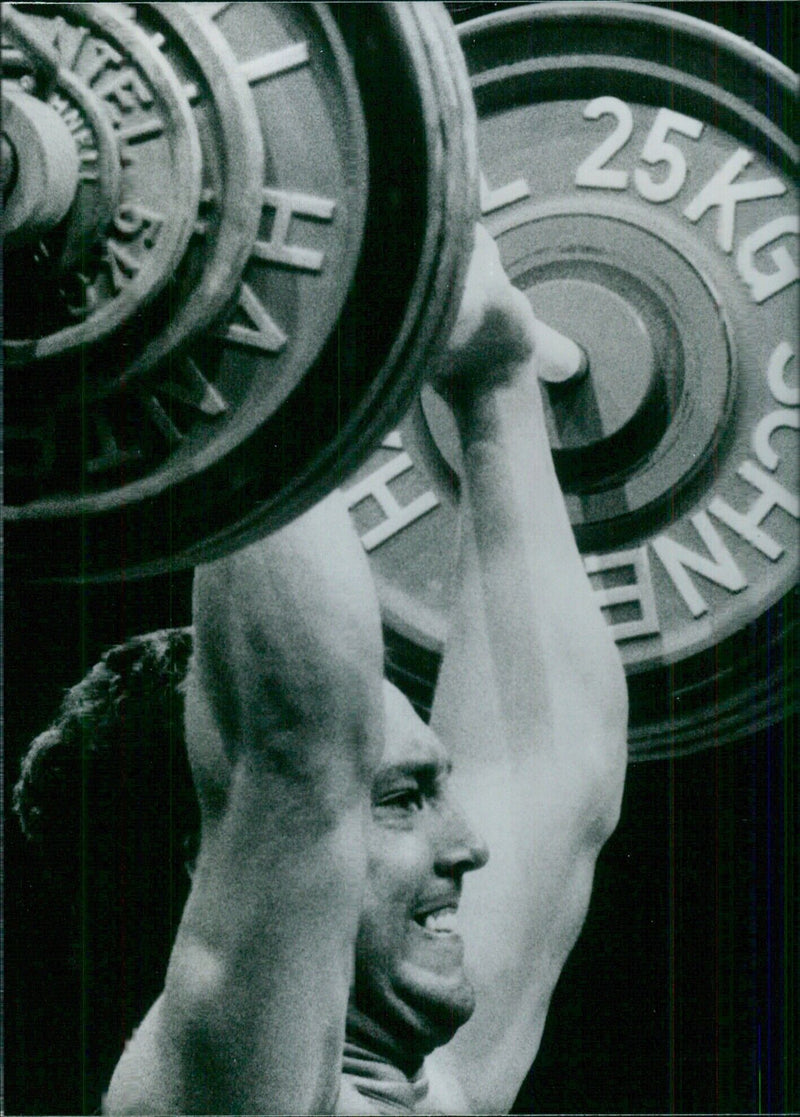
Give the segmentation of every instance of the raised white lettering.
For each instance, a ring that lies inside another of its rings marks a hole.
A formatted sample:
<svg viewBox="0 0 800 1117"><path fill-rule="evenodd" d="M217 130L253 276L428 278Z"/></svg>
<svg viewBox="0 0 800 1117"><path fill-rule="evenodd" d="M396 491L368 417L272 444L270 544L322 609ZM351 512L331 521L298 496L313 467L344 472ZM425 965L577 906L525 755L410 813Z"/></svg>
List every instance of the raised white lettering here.
<svg viewBox="0 0 800 1117"><path fill-rule="evenodd" d="M615 642L659 633L660 627L648 556L644 546L634 549L603 555L587 555L582 558L587 575L596 575L609 570L629 568L633 575L633 581L622 585L603 587L593 587L596 602L601 609L610 610L617 606L633 603L639 606L640 617L614 623L612 615L606 617Z"/></svg>
<svg viewBox="0 0 800 1117"><path fill-rule="evenodd" d="M755 453L761 463L772 472L776 469L779 461L779 456L770 443L770 437L776 429L785 428L800 429L800 411L784 409L771 412L760 420L753 433L752 444Z"/></svg>
<svg viewBox="0 0 800 1117"><path fill-rule="evenodd" d="M113 221L113 227L120 237L130 240L140 237L145 247L151 248L155 242L164 222L164 216L159 213L137 203L126 203L118 208Z"/></svg>
<svg viewBox="0 0 800 1117"><path fill-rule="evenodd" d="M141 107L148 107L153 103L153 98L148 88L140 77L132 68L128 67L110 75L106 81L95 89L98 96L120 113L127 113Z"/></svg>
<svg viewBox="0 0 800 1117"><path fill-rule="evenodd" d="M714 497L708 507L708 511L773 561L778 560L785 548L764 531L759 526L772 510L779 507L795 518L800 518L800 500L748 459L737 469L738 475L759 491L760 495L746 513L739 512L719 496Z"/></svg>
<svg viewBox="0 0 800 1117"><path fill-rule="evenodd" d="M242 283L239 294L238 309L253 325L247 326L240 323L231 323L221 332L225 340L264 352L273 353L279 352L287 342L287 336L274 321L248 284Z"/></svg>
<svg viewBox="0 0 800 1117"><path fill-rule="evenodd" d="M109 269L113 289L116 295L134 278L141 268L141 261L115 240L109 238L106 243L105 252L103 258Z"/></svg>
<svg viewBox="0 0 800 1117"><path fill-rule="evenodd" d="M781 342L776 347L769 359L767 371L767 380L771 393L777 402L786 406L800 406L800 385L796 388L792 388L787 385L785 378L785 374L788 364L795 356L795 352L787 342Z"/></svg>
<svg viewBox="0 0 800 1117"><path fill-rule="evenodd" d="M648 171L638 168L634 172L634 181L639 194L648 201L659 203L669 200L676 196L685 182L687 171L686 159L680 148L665 139L671 130L696 140L700 137L703 129L703 122L662 107L657 114L641 152L640 159L650 165L666 162L668 169L667 176L661 181L656 181Z"/></svg>
<svg viewBox="0 0 800 1117"><path fill-rule="evenodd" d="M485 175L480 173L480 208L483 215L489 214L523 199L530 197L531 192L528 182L522 177L495 189L491 189Z"/></svg>
<svg viewBox="0 0 800 1117"><path fill-rule="evenodd" d="M58 112L77 144L91 144L93 140L92 134L79 110L58 94L53 94L49 99L50 105Z"/></svg>
<svg viewBox="0 0 800 1117"><path fill-rule="evenodd" d="M616 126L611 133L579 166L575 175L575 185L593 188L624 190L628 183L628 175L626 171L607 168L606 164L626 145L633 131L633 116L628 104L615 97L603 96L594 99L585 106L583 114L586 119L595 120L607 115L615 117L617 122Z"/></svg>
<svg viewBox="0 0 800 1117"><path fill-rule="evenodd" d="M307 63L309 58L308 53L308 47L305 41L289 44L275 51L269 52L240 64L240 70L249 84L255 84L280 73L284 73Z"/></svg>
<svg viewBox="0 0 800 1117"><path fill-rule="evenodd" d="M195 362L190 357L186 357L180 362L169 362L171 370L177 374L178 379L165 381L157 387L159 394L170 397L186 404L207 417L215 417L226 412L228 408L228 403L215 386L204 376Z"/></svg>
<svg viewBox="0 0 800 1117"><path fill-rule="evenodd" d="M756 267L755 254L784 235L800 235L800 218L796 215L785 215L772 220L743 239L737 252L736 265L740 276L750 289L754 301L759 304L785 288L800 277L800 270L784 245L779 245L768 254L775 268L767 274Z"/></svg>
<svg viewBox="0 0 800 1117"><path fill-rule="evenodd" d="M121 126L117 130L117 138L120 143L134 143L160 136L165 130L164 121L159 117L151 117L139 122Z"/></svg>
<svg viewBox="0 0 800 1117"><path fill-rule="evenodd" d="M66 310L73 319L82 320L89 314L95 311L99 303L98 293L93 286L90 278L82 272L75 272L72 276L72 282L65 287L60 293Z"/></svg>
<svg viewBox="0 0 800 1117"><path fill-rule="evenodd" d="M168 444L173 445L181 441L183 437L181 432L176 425L172 417L164 408L155 396L140 396L145 411L149 416L156 428Z"/></svg>
<svg viewBox="0 0 800 1117"><path fill-rule="evenodd" d="M60 14L52 22L52 44L58 53L61 60L68 69L74 70L78 56L90 36L89 28L83 27L77 28L73 25L68 24ZM108 45L104 44L109 58L116 62L121 61L121 56ZM90 76L84 75L84 80L89 82ZM6 62L6 53L4 45L3 56Z"/></svg>
<svg viewBox="0 0 800 1117"><path fill-rule="evenodd" d="M382 522L361 536L361 542L368 553L439 505L439 500L432 491L426 491L406 505L400 505L387 484L413 467L413 461L406 452L397 454L367 477L344 492L347 509L351 509L368 498L374 498L386 518Z"/></svg>
<svg viewBox="0 0 800 1117"><path fill-rule="evenodd" d="M120 65L123 61L123 55L117 52L110 44L98 39L90 38L87 31L86 35L82 36L78 49L74 54L71 68L74 69L80 52L80 76L83 82L90 85L105 69L109 65Z"/></svg>
<svg viewBox="0 0 800 1117"><path fill-rule="evenodd" d="M88 182L95 181L99 178L99 174L92 166L97 163L98 157L98 152L85 149L82 149L80 153L81 163L79 174L79 180Z"/></svg>
<svg viewBox="0 0 800 1117"><path fill-rule="evenodd" d="M676 588L694 617L698 617L708 611L708 605L687 573L687 568L732 592L740 592L748 583L705 512L700 511L690 518L698 534L710 553L711 558L698 553L664 535L653 538L651 544Z"/></svg>
<svg viewBox="0 0 800 1117"><path fill-rule="evenodd" d="M335 211L336 201L302 193L264 188L262 205L274 208L275 212L269 241L256 241L252 255L257 258L302 270L320 272L324 261L324 253L314 250L287 243L291 219L295 216L330 222Z"/></svg>
<svg viewBox="0 0 800 1117"><path fill-rule="evenodd" d="M713 176L683 210L684 216L695 224L710 209L718 206L719 210L716 238L719 247L725 252L731 252L734 240L736 205L743 202L784 195L787 186L775 177L736 183L736 179L744 168L750 164L754 157L752 152L740 147Z"/></svg>
<svg viewBox="0 0 800 1117"><path fill-rule="evenodd" d="M201 100L201 92L196 83L187 81L183 85L183 91L189 103L193 106Z"/></svg>

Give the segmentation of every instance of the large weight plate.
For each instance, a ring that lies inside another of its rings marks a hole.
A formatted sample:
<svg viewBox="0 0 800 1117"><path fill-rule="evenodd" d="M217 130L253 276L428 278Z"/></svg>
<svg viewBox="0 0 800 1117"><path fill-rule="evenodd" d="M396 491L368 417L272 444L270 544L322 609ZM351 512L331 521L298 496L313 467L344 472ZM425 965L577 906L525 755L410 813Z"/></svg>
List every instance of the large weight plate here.
<svg viewBox="0 0 800 1117"><path fill-rule="evenodd" d="M184 343L202 333L226 307L237 288L256 239L261 215L264 171L263 142L249 84L223 37L209 21L196 16L187 5L171 3L114 4L114 14L136 26L175 76L191 108L198 133L202 158L202 188L191 237L180 261L174 266L165 292L151 304L143 302L108 344L82 345L74 374L83 395L99 397L132 385ZM60 272L67 268L66 255L85 259L96 238L105 231L112 217L88 213L84 199L74 206L69 219L76 231L67 237L58 262ZM93 96L86 85L78 88L75 105L54 93L50 99L79 137L86 135L74 122L87 114ZM103 199L111 193L108 174L98 168L97 141L91 154L91 175L83 175L79 184L84 194L93 186ZM166 379L172 384L181 377L174 362ZM58 81L61 88L72 75L63 68ZM116 149L110 120L111 146ZM160 406L154 398L153 410Z"/></svg>
<svg viewBox="0 0 800 1117"><path fill-rule="evenodd" d="M39 499L11 512L14 552L43 551L56 530L64 544L47 550L38 565L57 575L74 573L79 553L82 578L112 577L122 564L129 576L208 560L281 525L339 483L406 410L423 371L438 359L457 311L477 207L477 161L474 114L466 70L451 23L440 4L335 5L335 24L325 5L194 4L191 15L214 22L249 80L265 142L264 214L258 240L245 268L236 306L212 336L180 353L133 389L90 409L86 421L97 450L89 459L92 496ZM83 445L78 437L70 442L47 429L41 438L45 446ZM369 168L367 172L360 106L362 100L369 141Z"/></svg>
<svg viewBox="0 0 800 1117"><path fill-rule="evenodd" d="M197 338L224 310L237 289L258 234L264 181L264 160L262 136L250 86L227 42L211 21L194 13L190 5L169 2L118 5L120 11L138 25L169 63L186 92L198 129L203 159L201 205L193 236L164 296L125 333L125 366L117 371L117 382L129 386L189 340Z"/></svg>
<svg viewBox="0 0 800 1117"><path fill-rule="evenodd" d="M9 5L34 35L52 51L64 76L51 95L51 104L66 117L78 151L81 182L96 181L99 195L87 206L84 189L77 200L86 238L79 237L74 229L54 230L53 235L5 257L4 356L7 366L29 366L75 354L111 335L162 290L183 255L195 224L200 196L201 151L189 104L172 69L142 32L118 13L114 4L50 3ZM25 390L47 392L47 371ZM109 134L113 136L118 155L108 155ZM12 73L21 83L20 64L14 59ZM21 374L27 386L31 374Z"/></svg>
<svg viewBox="0 0 800 1117"><path fill-rule="evenodd" d="M286 477L277 502L255 497L251 509L224 534L204 539L196 558L247 543L319 499L364 460L379 439L402 417L417 391L421 376L439 360L457 312L478 208L478 174L474 110L463 56L449 17L440 3L374 3L334 4L331 9L353 60L368 133L370 196L361 254L351 289L340 316L332 348L306 376L290 407L298 429L303 428L304 454L293 456L293 476ZM278 444L285 445L288 425L281 414Z"/></svg>
<svg viewBox="0 0 800 1117"><path fill-rule="evenodd" d="M343 39L325 5L254 3L192 5L191 16L211 21L227 43L253 98L264 143L264 174L260 228L230 315L221 322L216 334L170 360L138 390L119 392L99 401L53 391L53 407L28 437L36 469L26 471L20 452L7 491L6 528L11 560L27 562L41 575L111 578L122 568L130 576L211 558L216 542L260 504L276 505L293 479L338 430L336 337L327 349L358 262L368 191L366 138L357 86ZM318 398L310 386L327 383L326 393ZM307 386L302 383L310 365L317 370ZM360 369L363 385L370 371Z"/></svg>
<svg viewBox="0 0 800 1117"><path fill-rule="evenodd" d="M696 749L731 739L784 716L797 704L791 663L796 631L798 532L797 244L796 149L789 133L797 88L791 72L749 44L693 19L638 5L576 2L518 8L461 26L477 106L485 220L497 238L507 268L541 317L581 342L589 356L589 376L570 388L543 388L554 455L586 568L626 665L631 697L630 755L648 757ZM435 398L423 393L422 402L348 486L350 503L379 586L396 672L423 697L446 635L446 592L455 564L457 483L453 433ZM420 649L428 667L415 667Z"/></svg>

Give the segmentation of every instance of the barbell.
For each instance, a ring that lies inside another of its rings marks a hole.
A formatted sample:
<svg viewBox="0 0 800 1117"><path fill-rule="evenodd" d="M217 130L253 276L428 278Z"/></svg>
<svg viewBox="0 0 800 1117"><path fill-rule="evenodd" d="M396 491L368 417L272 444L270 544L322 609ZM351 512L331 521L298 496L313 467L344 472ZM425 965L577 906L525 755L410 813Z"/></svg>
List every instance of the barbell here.
<svg viewBox="0 0 800 1117"><path fill-rule="evenodd" d="M551 446L584 564L626 664L631 695L631 755L639 758L692 750L776 721L795 708L798 468L796 148L791 130L798 86L790 71L750 44L690 17L637 4L575 1L526 5L461 25L461 46L438 4L10 4L4 6L6 305L6 534L9 564L39 577L98 579L153 573L211 559L281 525L342 482L374 572L387 628L390 672L426 706L446 632L445 597L454 551L459 459L447 411L419 382L441 353L457 309L478 201L510 274L540 316L580 342L589 359L586 374L567 385L543 385Z"/></svg>
<svg viewBox="0 0 800 1117"><path fill-rule="evenodd" d="M672 755L732 740L789 716L797 709L798 430L797 308L796 79L785 67L747 42L693 18L636 4L582 2L532 4L464 23L460 30L478 112L483 217L496 238L507 270L543 319L578 340L588 357L588 375L567 384L543 386L551 446L584 564L626 666L631 704L629 743L632 757ZM422 707L427 707L446 630L446 591L456 557L458 466L454 427L437 397L425 389L405 420L348 484L348 498L377 579L394 670Z"/></svg>
<svg viewBox="0 0 800 1117"><path fill-rule="evenodd" d="M476 210L477 172L472 105L464 63L447 17L439 5L397 4L339 5L276 3L152 4L9 4L4 8L5 98L15 111L6 130L6 250L7 480L5 513L9 558L50 577L114 578L123 567L129 577L207 560L285 523L338 483L407 409L421 373L442 350L457 310ZM44 119L73 163L57 181L68 205L46 211L55 179L31 185L30 150L17 118L50 150ZM14 217L21 198L38 216L19 223Z"/></svg>

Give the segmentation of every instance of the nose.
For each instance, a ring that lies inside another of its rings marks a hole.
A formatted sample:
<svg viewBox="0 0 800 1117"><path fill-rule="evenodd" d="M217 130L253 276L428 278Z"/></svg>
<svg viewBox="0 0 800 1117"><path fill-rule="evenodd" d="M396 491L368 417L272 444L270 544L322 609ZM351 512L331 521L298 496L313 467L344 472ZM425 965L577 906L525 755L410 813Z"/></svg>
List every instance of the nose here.
<svg viewBox="0 0 800 1117"><path fill-rule="evenodd" d="M588 370L588 359L583 349L574 341L537 319L535 329L535 355L537 359L537 370L539 379L548 384L563 385L580 379Z"/></svg>
<svg viewBox="0 0 800 1117"><path fill-rule="evenodd" d="M482 868L489 860L489 851L485 841L473 827L460 807L452 803L447 803L442 812L436 837L435 858L435 868L438 873L449 876L460 876L467 872Z"/></svg>

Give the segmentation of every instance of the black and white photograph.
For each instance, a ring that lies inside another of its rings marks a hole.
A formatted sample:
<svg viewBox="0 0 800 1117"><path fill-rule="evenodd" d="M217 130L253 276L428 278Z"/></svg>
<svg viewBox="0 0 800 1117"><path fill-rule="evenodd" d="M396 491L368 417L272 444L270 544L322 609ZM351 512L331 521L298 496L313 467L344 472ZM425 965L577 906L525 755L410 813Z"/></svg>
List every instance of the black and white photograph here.
<svg viewBox="0 0 800 1117"><path fill-rule="evenodd" d="M3 1041L0 1110L7 1115L800 1114L798 947L798 573L800 553L800 218L797 194L798 10L795 0L640 2L636 0L407 0L167 2L2 3L3 475Z"/></svg>

